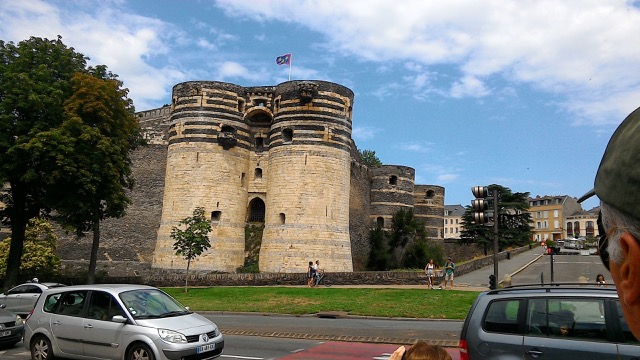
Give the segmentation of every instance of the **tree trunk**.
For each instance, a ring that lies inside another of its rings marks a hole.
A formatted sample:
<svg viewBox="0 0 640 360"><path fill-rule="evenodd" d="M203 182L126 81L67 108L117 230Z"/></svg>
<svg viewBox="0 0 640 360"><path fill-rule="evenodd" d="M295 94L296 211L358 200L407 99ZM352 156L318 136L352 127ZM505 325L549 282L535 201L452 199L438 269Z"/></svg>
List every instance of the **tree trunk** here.
<svg viewBox="0 0 640 360"><path fill-rule="evenodd" d="M100 222L99 211L96 210L93 221L93 235L89 266L87 277L87 284L95 284L95 273L97 265L97 255L99 247L100 237Z"/></svg>
<svg viewBox="0 0 640 360"><path fill-rule="evenodd" d="M9 211L9 217L11 225L11 240L4 283L4 288L7 289L18 283L19 277L19 271L21 264L21 258L23 253L26 225L28 221L28 215L26 209L26 194L16 185L11 183L11 192L13 204Z"/></svg>
<svg viewBox="0 0 640 360"><path fill-rule="evenodd" d="M185 281L185 293L189 292L188 291L188 279L189 275L190 261L191 259L189 258L187 263L187 267Z"/></svg>

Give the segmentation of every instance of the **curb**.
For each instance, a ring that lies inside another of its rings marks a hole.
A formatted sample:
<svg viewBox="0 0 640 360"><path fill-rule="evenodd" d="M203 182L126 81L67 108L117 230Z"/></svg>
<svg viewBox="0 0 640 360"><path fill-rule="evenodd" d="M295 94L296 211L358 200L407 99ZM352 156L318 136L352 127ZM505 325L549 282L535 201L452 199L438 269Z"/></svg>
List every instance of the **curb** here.
<svg viewBox="0 0 640 360"><path fill-rule="evenodd" d="M328 341L356 342L369 343L379 343L401 345L413 345L419 340L424 341L430 345L436 345L444 347L459 347L459 340L444 340L422 339L393 338L389 337L354 336L338 335L327 335L298 333L282 332L255 331L247 330L222 330L223 335L252 336L282 338L299 339L309 340Z"/></svg>

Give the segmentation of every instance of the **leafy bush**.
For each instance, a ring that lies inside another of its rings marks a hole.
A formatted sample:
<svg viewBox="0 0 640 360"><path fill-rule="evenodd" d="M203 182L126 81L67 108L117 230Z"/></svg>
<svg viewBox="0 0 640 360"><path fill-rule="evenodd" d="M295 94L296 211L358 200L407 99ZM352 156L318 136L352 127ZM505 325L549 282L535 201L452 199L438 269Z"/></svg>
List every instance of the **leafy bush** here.
<svg viewBox="0 0 640 360"><path fill-rule="evenodd" d="M57 237L54 233L51 224L42 218L34 218L29 221L25 233L25 238L19 273L19 277L23 279L37 277L41 279L50 278L59 274L60 260L55 252L57 248ZM8 238L0 242L0 277L4 277L6 273L7 262L10 246L11 239Z"/></svg>

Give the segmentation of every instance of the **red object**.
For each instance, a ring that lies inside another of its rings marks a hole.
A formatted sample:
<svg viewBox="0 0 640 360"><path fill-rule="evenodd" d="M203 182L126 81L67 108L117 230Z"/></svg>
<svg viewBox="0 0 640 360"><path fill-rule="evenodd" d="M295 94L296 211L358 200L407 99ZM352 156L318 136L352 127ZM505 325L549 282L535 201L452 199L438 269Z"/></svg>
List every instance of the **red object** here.
<svg viewBox="0 0 640 360"><path fill-rule="evenodd" d="M466 340L462 339L460 339L459 348L459 359L462 360L469 360L468 350L468 346Z"/></svg>
<svg viewBox="0 0 640 360"><path fill-rule="evenodd" d="M547 248L547 253L550 254L551 254L552 250L552 248L550 247Z"/></svg>

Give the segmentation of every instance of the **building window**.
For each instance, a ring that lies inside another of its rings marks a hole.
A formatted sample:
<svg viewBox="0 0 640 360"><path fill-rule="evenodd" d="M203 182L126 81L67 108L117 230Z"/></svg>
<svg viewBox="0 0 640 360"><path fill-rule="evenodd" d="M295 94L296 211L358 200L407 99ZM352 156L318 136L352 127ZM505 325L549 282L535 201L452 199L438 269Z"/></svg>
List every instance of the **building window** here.
<svg viewBox="0 0 640 360"><path fill-rule="evenodd" d="M260 222L264 223L265 219L265 204L263 200L259 198L255 198L251 200L249 207L250 207L250 212L248 222Z"/></svg>
<svg viewBox="0 0 640 360"><path fill-rule="evenodd" d="M286 223L286 215L284 213L280 213L279 216L280 224L283 225Z"/></svg>
<svg viewBox="0 0 640 360"><path fill-rule="evenodd" d="M255 144L256 150L260 151L263 150L264 146L264 138L262 137L256 137L255 140Z"/></svg>
<svg viewBox="0 0 640 360"><path fill-rule="evenodd" d="M377 229L378 228L384 228L384 218L382 217L377 217L376 222Z"/></svg>
<svg viewBox="0 0 640 360"><path fill-rule="evenodd" d="M456 225L459 224L459 219L457 218L456 217L455 222Z"/></svg>
<svg viewBox="0 0 640 360"><path fill-rule="evenodd" d="M544 211L543 214L543 215L545 219L548 218L548 211Z"/></svg>
<svg viewBox="0 0 640 360"><path fill-rule="evenodd" d="M554 228L557 229L559 228L559 221L555 220L557 221L554 221Z"/></svg>
<svg viewBox="0 0 640 360"><path fill-rule="evenodd" d="M389 177L389 184L393 186L397 185L397 176L393 175Z"/></svg>
<svg viewBox="0 0 640 360"><path fill-rule="evenodd" d="M444 232L446 235L448 232L448 228L445 227Z"/></svg>
<svg viewBox="0 0 640 360"><path fill-rule="evenodd" d="M244 100L238 100L238 111L242 113L243 112L244 112L245 103Z"/></svg>
<svg viewBox="0 0 640 360"><path fill-rule="evenodd" d="M219 222L221 218L221 211L213 211L211 214L211 222L215 224L219 223Z"/></svg>
<svg viewBox="0 0 640 360"><path fill-rule="evenodd" d="M254 179L258 180L262 179L263 172L261 168L256 168L254 174Z"/></svg>
<svg viewBox="0 0 640 360"><path fill-rule="evenodd" d="M284 143L285 142L292 142L293 138L293 130L291 129L287 128L282 130L282 135Z"/></svg>
<svg viewBox="0 0 640 360"><path fill-rule="evenodd" d="M556 219L559 215L559 211L558 210L554 210L554 216Z"/></svg>
<svg viewBox="0 0 640 360"><path fill-rule="evenodd" d="M444 224L447 225L448 223L448 219L444 219Z"/></svg>
<svg viewBox="0 0 640 360"><path fill-rule="evenodd" d="M431 190L428 190L426 193L426 198L428 199L432 199L435 195L435 191Z"/></svg>

